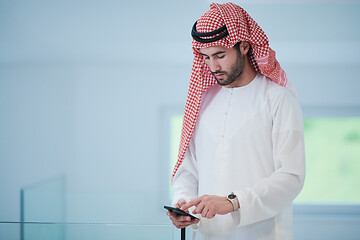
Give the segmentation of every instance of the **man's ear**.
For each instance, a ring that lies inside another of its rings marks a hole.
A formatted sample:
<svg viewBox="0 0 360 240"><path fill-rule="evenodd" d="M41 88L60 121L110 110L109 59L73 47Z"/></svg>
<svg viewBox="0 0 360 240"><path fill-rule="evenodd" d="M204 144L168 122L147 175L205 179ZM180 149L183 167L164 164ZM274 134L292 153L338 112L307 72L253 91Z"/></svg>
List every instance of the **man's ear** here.
<svg viewBox="0 0 360 240"><path fill-rule="evenodd" d="M242 55L247 55L250 50L251 44L250 46L249 42L244 42L246 41L242 42L241 43L239 47L240 51Z"/></svg>

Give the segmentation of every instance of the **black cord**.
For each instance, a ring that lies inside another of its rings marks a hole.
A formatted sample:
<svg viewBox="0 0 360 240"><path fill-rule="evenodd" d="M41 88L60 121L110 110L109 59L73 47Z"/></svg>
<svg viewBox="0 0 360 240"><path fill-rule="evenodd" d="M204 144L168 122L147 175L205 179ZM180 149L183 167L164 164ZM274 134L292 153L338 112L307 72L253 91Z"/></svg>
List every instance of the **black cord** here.
<svg viewBox="0 0 360 240"><path fill-rule="evenodd" d="M197 21L196 21L193 26L191 33L192 37L197 41L203 43L207 43L214 42L225 37L229 34L225 25L220 28L210 32L206 33L197 32L196 29ZM218 34L220 34L212 38L201 38L204 37L209 37L215 35Z"/></svg>

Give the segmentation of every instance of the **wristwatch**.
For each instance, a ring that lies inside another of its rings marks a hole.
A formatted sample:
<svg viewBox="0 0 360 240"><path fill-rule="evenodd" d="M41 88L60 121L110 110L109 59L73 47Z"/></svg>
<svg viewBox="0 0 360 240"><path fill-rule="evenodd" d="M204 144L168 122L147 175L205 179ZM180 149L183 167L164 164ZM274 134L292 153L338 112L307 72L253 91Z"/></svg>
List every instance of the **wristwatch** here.
<svg viewBox="0 0 360 240"><path fill-rule="evenodd" d="M233 211L235 211L239 209L239 205L237 196L232 192L227 196L227 199L232 203L233 207Z"/></svg>

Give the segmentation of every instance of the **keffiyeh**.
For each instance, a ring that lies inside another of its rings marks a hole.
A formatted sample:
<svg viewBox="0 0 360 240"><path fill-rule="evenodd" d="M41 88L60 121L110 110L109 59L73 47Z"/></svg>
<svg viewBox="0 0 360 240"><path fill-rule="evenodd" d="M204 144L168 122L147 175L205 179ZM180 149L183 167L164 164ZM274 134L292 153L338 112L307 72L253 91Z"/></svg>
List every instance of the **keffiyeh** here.
<svg viewBox="0 0 360 240"><path fill-rule="evenodd" d="M203 14L194 25L193 30L193 37L192 44L194 57L190 82L184 115L178 157L172 176L174 177L184 158L185 153L189 145L190 140L194 130L200 107L202 94L210 87L216 83L216 79L214 78L199 52L199 49L219 45L229 48L232 48L235 44L242 41L250 42L251 48L249 55L251 64L254 69L278 84L285 87L288 83L286 75L275 57L275 52L270 48L268 39L264 32L260 27L243 8L232 3L221 4L213 3L210 6L210 10Z"/></svg>

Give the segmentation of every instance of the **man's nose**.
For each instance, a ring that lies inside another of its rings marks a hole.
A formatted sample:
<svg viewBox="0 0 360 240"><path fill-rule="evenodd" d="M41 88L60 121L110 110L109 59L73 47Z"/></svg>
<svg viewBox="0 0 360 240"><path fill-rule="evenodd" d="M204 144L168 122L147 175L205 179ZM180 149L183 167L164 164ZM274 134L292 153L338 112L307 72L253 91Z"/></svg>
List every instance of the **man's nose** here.
<svg viewBox="0 0 360 240"><path fill-rule="evenodd" d="M208 67L210 68L211 72L215 72L220 70L221 68L219 64L216 60L210 60L208 63Z"/></svg>

